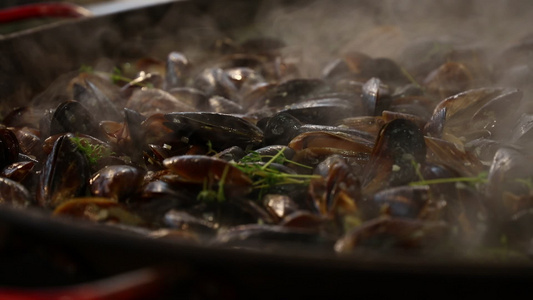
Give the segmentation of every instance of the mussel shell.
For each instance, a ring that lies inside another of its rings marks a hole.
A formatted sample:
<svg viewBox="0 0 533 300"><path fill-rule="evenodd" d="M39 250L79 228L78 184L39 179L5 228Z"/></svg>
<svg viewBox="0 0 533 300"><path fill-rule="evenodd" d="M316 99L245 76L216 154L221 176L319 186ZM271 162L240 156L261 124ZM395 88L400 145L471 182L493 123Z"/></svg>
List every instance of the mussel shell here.
<svg viewBox="0 0 533 300"><path fill-rule="evenodd" d="M263 101L267 106L276 107L283 107L309 99L316 97L332 89L327 85L325 81L318 79L293 79L285 82L281 83L273 88L268 90L264 97Z"/></svg>
<svg viewBox="0 0 533 300"><path fill-rule="evenodd" d="M529 167L533 161L533 157L528 153L516 148L508 147L501 147L495 154L488 173L487 194L489 200L488 204L492 211L499 218L504 218L511 214L516 212L512 206L506 205L503 194L507 192L516 195L528 195L531 190L522 182L533 176L533 170Z"/></svg>
<svg viewBox="0 0 533 300"><path fill-rule="evenodd" d="M181 87L187 85L187 78L189 77L191 69L191 64L185 53L174 51L168 54L165 67L165 78L164 89L169 90L176 87Z"/></svg>
<svg viewBox="0 0 533 300"><path fill-rule="evenodd" d="M263 162L267 162L273 158L271 157L273 157L281 152L283 152L282 156L289 160L294 156L295 152L294 150L286 146L282 145L270 145L268 146L262 147L255 150L251 153L248 154L243 157L244 160L250 159L258 155L260 156Z"/></svg>
<svg viewBox="0 0 533 300"><path fill-rule="evenodd" d="M14 163L7 166L1 171L0 176L13 180L20 183L22 182L34 173L34 169L37 163L33 161L20 161Z"/></svg>
<svg viewBox="0 0 533 300"><path fill-rule="evenodd" d="M381 115L384 110L388 109L392 101L392 97L390 95L388 90L388 86L383 85L380 79L376 78L370 78L363 86L362 99L367 113L363 115L377 116Z"/></svg>
<svg viewBox="0 0 533 300"><path fill-rule="evenodd" d="M155 113L186 112L195 111L196 109L188 104L181 101L168 92L160 89L152 88L151 89L144 88L134 91L126 104L126 108L128 108L137 111L145 116L151 115Z"/></svg>
<svg viewBox="0 0 533 300"><path fill-rule="evenodd" d="M233 146L229 148L228 148L217 153L212 156L218 158L219 158L229 162L232 161L239 161L244 157L247 155L242 148L241 148L237 146Z"/></svg>
<svg viewBox="0 0 533 300"><path fill-rule="evenodd" d="M86 109L79 101L68 101L62 103L56 108L51 120L50 127L50 135L69 133L78 134L76 133L86 134L94 136L98 136L98 125L91 112Z"/></svg>
<svg viewBox="0 0 533 300"><path fill-rule="evenodd" d="M106 73L92 72L80 72L77 76L71 79L68 85L71 99L81 102L87 109L96 114L97 110L105 115L98 115L98 117L107 116L120 116L120 109L118 108L124 106L125 99L120 94L120 88L115 83L111 81ZM86 99L78 99L80 92L83 93L82 97L89 97ZM119 115L115 115L118 111ZM81 87L84 89L79 89Z"/></svg>
<svg viewBox="0 0 533 300"><path fill-rule="evenodd" d="M444 251L443 247L447 242L450 236L451 229L445 222L433 222L401 218L377 218L366 222L362 225L345 234L345 236L338 240L334 247L336 252L341 253L352 253L366 250L377 251L387 253L393 253L404 254L406 249L412 254L430 250L437 251Z"/></svg>
<svg viewBox="0 0 533 300"><path fill-rule="evenodd" d="M207 94L195 88L191 87L176 87L166 91L169 93L181 102L200 111L205 111L209 109L208 102L209 98Z"/></svg>
<svg viewBox="0 0 533 300"><path fill-rule="evenodd" d="M347 161L344 157L337 155L331 155L319 164L315 169L314 173L325 173L323 177L312 179L309 185L309 197L319 215L330 217L332 219L340 215L351 214L356 213L358 206L358 202L362 201L360 179L352 166Z"/></svg>
<svg viewBox="0 0 533 300"><path fill-rule="evenodd" d="M73 99L79 102L93 114L97 121L107 120L118 121L122 118L120 111L117 106L118 103L115 103L103 92L99 88L91 79L85 77L84 85L76 83L73 84Z"/></svg>
<svg viewBox="0 0 533 300"><path fill-rule="evenodd" d="M265 125L264 134L264 141L265 145L287 145L293 138L299 134L299 130L302 125L300 121L295 117L287 113L281 112L268 119Z"/></svg>
<svg viewBox="0 0 533 300"><path fill-rule="evenodd" d="M94 174L92 176L89 182L91 193L97 197L104 197L113 199L116 201L123 201L127 198L137 193L141 189L141 185L143 182L144 176L144 172L139 169L132 166L124 165L110 165L101 169Z"/></svg>
<svg viewBox="0 0 533 300"><path fill-rule="evenodd" d="M298 210L298 206L292 199L292 198L287 195L277 194L267 194L262 198L263 205L273 218L277 220L281 220L288 215Z"/></svg>
<svg viewBox="0 0 533 300"><path fill-rule="evenodd" d="M173 184L163 181L164 179L154 180L142 186L142 192L129 199L128 203L134 212L155 227L160 226L169 226L165 224L165 214L171 210L176 209L182 209L190 207L198 203L196 194L183 188L174 186Z"/></svg>
<svg viewBox="0 0 533 300"><path fill-rule="evenodd" d="M8 178L0 177L0 205L9 205L15 207L26 207L34 203L33 198L27 188L22 184Z"/></svg>
<svg viewBox="0 0 533 300"><path fill-rule="evenodd" d="M139 90L146 89L162 89L164 84L162 76L157 73L154 73L142 71L137 74L136 73L134 78L121 87L120 91L122 98L127 99L131 98L132 94Z"/></svg>
<svg viewBox="0 0 533 300"><path fill-rule="evenodd" d="M530 147L533 143L533 130L531 130L533 127L533 114L522 114L516 122L514 126L513 126L511 142L514 144L521 145L525 147Z"/></svg>
<svg viewBox="0 0 533 300"><path fill-rule="evenodd" d="M427 146L428 153L427 154L427 161L433 163L446 166L457 172L461 176L474 177L480 174L485 168L479 159L470 151L458 144L452 143L442 139L425 136L425 142Z"/></svg>
<svg viewBox="0 0 533 300"><path fill-rule="evenodd" d="M244 195L250 192L252 183L251 179L243 172L228 162L220 159L203 155L182 155L168 158L163 161L163 165L174 173L180 176L184 181L199 184L207 184L209 188L215 184L223 184L224 193L233 196Z"/></svg>
<svg viewBox="0 0 533 300"><path fill-rule="evenodd" d="M518 108L522 99L522 91L510 88L481 88L466 91L447 98L443 100L435 107L433 116L425 127L428 128L435 128L427 131L438 135L441 127L443 135L447 133L454 136L459 137L465 136L473 131L482 130L487 130L496 136L499 135L506 139L509 134L508 130L511 126L514 118L519 112L515 109L508 109L508 107L514 107Z"/></svg>
<svg viewBox="0 0 533 300"><path fill-rule="evenodd" d="M349 102L349 100L341 98L323 98L321 99L317 99L309 100L292 105L287 108L280 111L288 113L297 118L301 122L305 124L328 125L333 125L338 122L339 119L348 118L356 115L359 113L352 103Z"/></svg>
<svg viewBox="0 0 533 300"><path fill-rule="evenodd" d="M298 210L286 216L278 224L284 227L314 231L318 232L329 224L331 220L306 210Z"/></svg>
<svg viewBox="0 0 533 300"><path fill-rule="evenodd" d="M19 142L15 134L9 129L4 127L0 127L0 168L3 168L8 165L16 161L18 158L20 151L20 147Z"/></svg>
<svg viewBox="0 0 533 300"><path fill-rule="evenodd" d="M426 120L421 117L420 114L402 113L403 112L383 110L385 111L382 112L382 117L385 122L389 122L396 119L405 119L409 120L418 125L418 127L422 130L423 130L426 124ZM413 112L413 110L409 109L408 110L408 111ZM395 107L391 109L396 109L399 107Z"/></svg>
<svg viewBox="0 0 533 300"><path fill-rule="evenodd" d="M205 145L210 142L214 150L219 151L234 146L238 146L244 149L252 149L262 144L263 140L263 132L255 125L240 117L228 114L184 112L182 113L169 113L164 116L169 121L164 124L173 130L175 134L181 138L188 138L190 143L195 143Z"/></svg>
<svg viewBox="0 0 533 300"><path fill-rule="evenodd" d="M43 167L37 191L37 200L41 206L48 207L55 207L71 198L79 196L85 195L90 175L90 166L85 155L70 139L72 135L68 134L58 138L55 143L51 153L48 157Z"/></svg>
<svg viewBox="0 0 533 300"><path fill-rule="evenodd" d="M235 102L221 96L213 95L215 96L210 97L208 101L209 103L210 111L217 113L236 114L240 114L244 112L244 110L242 106Z"/></svg>
<svg viewBox="0 0 533 300"><path fill-rule="evenodd" d="M257 71L251 68L243 67L238 67L234 68L226 69L226 72L230 78L235 84L239 90L242 95L243 88L246 92L246 88L251 87L259 83L266 82L265 78Z"/></svg>
<svg viewBox="0 0 533 300"><path fill-rule="evenodd" d="M18 140L20 149L20 153L37 157L42 157L42 141L38 131L27 127L23 127L21 128L13 128L13 132Z"/></svg>
<svg viewBox="0 0 533 300"><path fill-rule="evenodd" d="M377 137L383 125L386 123L381 116L361 116L359 117L351 117L342 119L335 124L337 126L350 128L362 131L362 132L366 132Z"/></svg>
<svg viewBox="0 0 533 300"><path fill-rule="evenodd" d="M381 131L372 151L369 162L365 167L363 181L364 194L372 193L383 188L402 185L414 181L417 177L416 171L417 165L424 165L426 158L426 146L421 129L414 122L404 119L396 119L384 125Z"/></svg>
<svg viewBox="0 0 533 300"><path fill-rule="evenodd" d="M375 194L374 195L372 200L380 209L380 211L393 217L409 218L416 219L427 204L430 199L430 190L429 186L400 186L383 190Z"/></svg>
<svg viewBox="0 0 533 300"><path fill-rule="evenodd" d="M133 213L125 206L107 198L99 197L80 197L68 199L55 208L53 212L53 216L68 216L95 222L116 223L123 225L143 226L145 225L145 221Z"/></svg>
<svg viewBox="0 0 533 300"><path fill-rule="evenodd" d="M238 102L240 99L238 92L238 90L236 86L228 75L223 69L219 68L208 68L203 70L196 76L194 80L193 87L203 92L208 96L212 96L216 95L224 97Z"/></svg>
<svg viewBox="0 0 533 300"><path fill-rule="evenodd" d="M375 67L375 61L368 55L360 52L352 51L344 54L342 58L338 58L328 63L322 70L322 77L330 81L335 81L344 78L351 78L364 79L370 77Z"/></svg>
<svg viewBox="0 0 533 300"><path fill-rule="evenodd" d="M39 122L43 113L34 107L28 106L23 106L21 107L17 107L12 110L3 118L2 123L3 124L8 127L22 127L39 128Z"/></svg>
<svg viewBox="0 0 533 300"><path fill-rule="evenodd" d="M356 139L371 143L375 140L375 136L370 133L361 130L349 128L345 126L330 126L320 125L302 124L297 118L286 112L281 112L267 119L264 130L264 141L265 145L288 145L297 135L309 132L329 132L333 134L339 133L341 134L352 135Z"/></svg>
<svg viewBox="0 0 533 300"><path fill-rule="evenodd" d="M204 219L198 218L184 211L173 209L164 214L164 221L165 225L171 228L180 230L193 232L201 237L214 237L217 231L214 224Z"/></svg>
<svg viewBox="0 0 533 300"><path fill-rule="evenodd" d="M292 160L308 167L315 167L329 157L335 155L339 155L351 160L355 165L365 166L369 162L370 158L370 153L341 149L330 147L309 147L296 152L296 153ZM300 167L299 172L305 172Z"/></svg>
<svg viewBox="0 0 533 300"><path fill-rule="evenodd" d="M447 62L442 65L428 74L423 83L426 87L428 93L433 94L441 98L445 98L469 89L471 88L473 79L470 71L465 65L457 62Z"/></svg>
<svg viewBox="0 0 533 300"><path fill-rule="evenodd" d="M331 252L333 242L312 231L274 225L263 225L251 224L249 225L242 225L234 227L224 232L220 232L212 244L217 246L248 249L252 250L271 251L281 250L288 251L293 250L311 249Z"/></svg>
<svg viewBox="0 0 533 300"><path fill-rule="evenodd" d="M358 137L340 132L309 131L309 132L301 133L292 139L287 146L295 151L299 151L308 148L330 148L341 149L363 153L371 153L374 145L365 140Z"/></svg>

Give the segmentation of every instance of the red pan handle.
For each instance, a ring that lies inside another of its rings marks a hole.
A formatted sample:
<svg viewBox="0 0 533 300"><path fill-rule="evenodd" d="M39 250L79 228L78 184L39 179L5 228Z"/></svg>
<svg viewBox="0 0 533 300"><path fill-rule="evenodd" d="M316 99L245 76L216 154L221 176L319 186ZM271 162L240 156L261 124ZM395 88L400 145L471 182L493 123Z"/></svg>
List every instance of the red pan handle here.
<svg viewBox="0 0 533 300"><path fill-rule="evenodd" d="M49 17L62 18L78 18L92 15L90 11L80 6L68 3L50 2L49 3L31 4L12 7L0 10L0 23L6 23L35 18Z"/></svg>
<svg viewBox="0 0 533 300"><path fill-rule="evenodd" d="M4 288L0 287L0 299L21 300L59 300L63 299L76 300L129 300L156 299L162 295L169 287L169 281L176 279L171 271L162 268L148 267L108 278L92 282L63 287L43 288L32 289L22 288Z"/></svg>

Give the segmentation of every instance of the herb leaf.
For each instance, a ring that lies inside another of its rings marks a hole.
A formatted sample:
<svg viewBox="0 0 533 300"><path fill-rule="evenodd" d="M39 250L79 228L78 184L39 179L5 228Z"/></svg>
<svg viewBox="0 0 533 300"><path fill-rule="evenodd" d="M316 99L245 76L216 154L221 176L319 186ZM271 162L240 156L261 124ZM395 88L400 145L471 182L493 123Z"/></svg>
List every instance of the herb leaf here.
<svg viewBox="0 0 533 300"><path fill-rule="evenodd" d="M110 156L116 154L108 148L104 146L96 144L92 144L85 139L78 137L70 137L71 141L77 146L79 150L85 154L89 162L92 166L96 165L99 159Z"/></svg>

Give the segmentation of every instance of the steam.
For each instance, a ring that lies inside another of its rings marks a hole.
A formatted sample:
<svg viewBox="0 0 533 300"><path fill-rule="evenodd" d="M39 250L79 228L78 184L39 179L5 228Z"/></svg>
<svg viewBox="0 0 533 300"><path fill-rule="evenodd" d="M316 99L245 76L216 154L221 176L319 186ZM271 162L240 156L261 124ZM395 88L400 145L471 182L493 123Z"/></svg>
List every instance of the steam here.
<svg viewBox="0 0 533 300"><path fill-rule="evenodd" d="M257 16L257 24L264 33L279 37L290 45L298 45L301 49L303 64L306 68L304 75L315 76L325 62L333 56L337 56L344 51L356 50L374 57L388 57L400 61L403 51L413 43L424 39L433 40L449 41L463 48L472 47L479 47L488 51L488 60L494 62L502 51L512 45L516 45L522 42L524 38L531 34L530 21L533 16L533 3L526 1L497 0L488 2L479 0L424 1L406 0L386 0L380 1L359 0L355 1L297 1L292 5L280 5L274 1L265 1L264 8Z"/></svg>

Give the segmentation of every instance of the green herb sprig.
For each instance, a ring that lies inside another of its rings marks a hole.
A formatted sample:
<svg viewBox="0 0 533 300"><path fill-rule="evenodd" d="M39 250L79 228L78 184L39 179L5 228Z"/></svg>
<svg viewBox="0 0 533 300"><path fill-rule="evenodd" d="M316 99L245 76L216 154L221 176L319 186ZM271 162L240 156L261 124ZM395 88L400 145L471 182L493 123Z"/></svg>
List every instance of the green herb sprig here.
<svg viewBox="0 0 533 300"><path fill-rule="evenodd" d="M463 182L461 183L480 184L486 184L488 181L488 173L486 172L482 172L477 175L478 176L472 177L460 177L442 178L422 180L414 182L409 183L410 186L429 185L433 184L452 183L458 183Z"/></svg>
<svg viewBox="0 0 533 300"><path fill-rule="evenodd" d="M308 185L312 179L320 178L320 175L293 174L283 172L271 166L273 163L282 164L290 163L304 168L313 169L310 167L288 159L285 156L283 150L281 150L274 155L261 155L256 152L252 152L239 162L237 163L233 163L233 165L253 179L253 189L260 189L260 197L265 190L277 185L286 185L290 184L303 185ZM267 162L263 163L264 158L270 158Z"/></svg>
<svg viewBox="0 0 533 300"><path fill-rule="evenodd" d="M152 83L140 82L135 82L136 80L123 75L123 73L120 68L116 67L114 67L112 72L111 73L103 72L98 72L101 74L108 77L114 84L118 84L131 83L137 86L149 88L153 88L154 87ZM79 67L79 72L93 73L97 73L96 72L92 66L87 65L83 65Z"/></svg>
<svg viewBox="0 0 533 300"><path fill-rule="evenodd" d="M102 145L94 144L86 141L82 138L78 137L71 137L70 140L77 146L79 150L85 154L89 162L92 166L96 165L99 159L110 156L116 154L108 148Z"/></svg>

